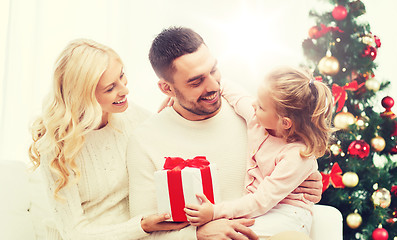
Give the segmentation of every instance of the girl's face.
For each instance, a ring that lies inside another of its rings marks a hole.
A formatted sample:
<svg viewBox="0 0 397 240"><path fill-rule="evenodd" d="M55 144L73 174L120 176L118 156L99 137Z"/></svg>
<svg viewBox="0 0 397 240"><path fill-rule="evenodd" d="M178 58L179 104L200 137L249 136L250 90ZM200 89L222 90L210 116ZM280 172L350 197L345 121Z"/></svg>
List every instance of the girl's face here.
<svg viewBox="0 0 397 240"><path fill-rule="evenodd" d="M271 91L271 90L266 82L262 84L261 84L258 89L258 99L253 105L258 123L263 127L269 130L275 134L276 132L280 117L279 116L276 111L275 105L269 95L269 91Z"/></svg>
<svg viewBox="0 0 397 240"><path fill-rule="evenodd" d="M129 92L128 88L126 87L127 83L127 79L125 75L124 76L123 65L115 58L111 56L108 68L106 70L102 75L96 87L95 93L97 101L101 105L103 113L102 121L102 125L107 123L108 117L108 113L117 113L124 112L128 107L127 95Z"/></svg>

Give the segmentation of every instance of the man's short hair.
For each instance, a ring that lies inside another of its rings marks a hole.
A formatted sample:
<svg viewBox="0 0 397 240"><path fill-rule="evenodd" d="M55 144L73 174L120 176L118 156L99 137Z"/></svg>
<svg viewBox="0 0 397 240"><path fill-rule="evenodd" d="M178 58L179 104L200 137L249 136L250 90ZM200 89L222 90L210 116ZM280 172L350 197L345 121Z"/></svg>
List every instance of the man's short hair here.
<svg viewBox="0 0 397 240"><path fill-rule="evenodd" d="M173 61L177 58L181 56L195 52L203 44L205 44L201 36L191 29L183 27L172 27L163 30L153 41L149 53L149 59L152 66L155 72L159 78L162 78L169 82L173 82L172 76L175 70L173 65Z"/></svg>

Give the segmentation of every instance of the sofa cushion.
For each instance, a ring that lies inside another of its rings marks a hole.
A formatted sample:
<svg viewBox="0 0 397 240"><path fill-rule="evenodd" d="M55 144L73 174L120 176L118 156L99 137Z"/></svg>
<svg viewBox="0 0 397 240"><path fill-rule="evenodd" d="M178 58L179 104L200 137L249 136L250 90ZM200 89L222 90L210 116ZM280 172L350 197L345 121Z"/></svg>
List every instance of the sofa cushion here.
<svg viewBox="0 0 397 240"><path fill-rule="evenodd" d="M2 160L0 163L0 233L0 239L15 240L32 240L36 239L30 213L30 193L28 179L26 172L26 164L20 161Z"/></svg>
<svg viewBox="0 0 397 240"><path fill-rule="evenodd" d="M29 190L30 198L31 199L30 212L31 217L33 220L33 227L36 235L36 239L46 239L46 227L50 214L49 202L46 189L45 188L45 184L43 180L43 174L40 172L41 168L40 167L34 171L28 171Z"/></svg>

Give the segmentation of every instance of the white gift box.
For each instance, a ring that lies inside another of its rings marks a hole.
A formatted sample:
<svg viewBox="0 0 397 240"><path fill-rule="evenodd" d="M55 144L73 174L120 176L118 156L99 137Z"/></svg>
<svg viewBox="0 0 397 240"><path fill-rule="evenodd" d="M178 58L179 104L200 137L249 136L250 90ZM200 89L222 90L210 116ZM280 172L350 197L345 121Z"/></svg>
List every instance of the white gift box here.
<svg viewBox="0 0 397 240"><path fill-rule="evenodd" d="M200 168L186 167L181 170L162 170L156 171L154 175L157 194L157 199L158 213L169 213L171 217L170 221L187 221L183 211L183 216L181 216L185 204L200 204L199 200L195 195L199 193L204 193L202 175ZM207 166L211 175L214 203L219 202L219 191L218 189L216 169L214 163ZM168 174L169 171L179 172L175 174L180 175L182 192L175 190L175 185L179 185L179 183L172 182L168 183L169 179ZM170 198L173 199L177 198L177 201L173 201L173 206L172 207ZM182 199L176 195L183 196L183 199ZM172 208L177 210L172 211ZM174 189L171 192L170 189ZM171 193L173 196L170 197Z"/></svg>

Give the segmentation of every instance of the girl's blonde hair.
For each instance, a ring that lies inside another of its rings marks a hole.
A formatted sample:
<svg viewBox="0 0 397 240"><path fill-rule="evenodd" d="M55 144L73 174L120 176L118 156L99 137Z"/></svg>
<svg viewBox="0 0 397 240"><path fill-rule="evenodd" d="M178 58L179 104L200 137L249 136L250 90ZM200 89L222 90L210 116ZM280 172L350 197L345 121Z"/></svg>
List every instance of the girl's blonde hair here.
<svg viewBox="0 0 397 240"><path fill-rule="evenodd" d="M73 173L78 179L80 176L80 171L77 166L75 159L84 144L84 136L89 132L95 129L100 125L102 118L102 110L100 104L96 101L95 90L100 78L107 68L111 57L121 62L120 58L115 51L108 47L91 40L83 39L78 39L69 43L57 59L53 79L53 90L50 95L48 100L44 102L42 115L35 120L31 127L31 131L33 142L29 148L29 156L36 169L41 163L41 156L48 156L49 166L53 173L57 178L54 193L55 198L59 198L58 192L68 184L70 174Z"/></svg>
<svg viewBox="0 0 397 240"><path fill-rule="evenodd" d="M313 76L309 72L302 69L287 67L280 67L271 72L267 77L266 81L268 81L270 90L268 93L274 104L277 112L280 118L287 117L292 120L292 124L291 128L285 130L280 127L277 130L287 142L294 142L298 141L302 142L306 145L306 149L300 153L302 157L307 157L313 155L318 158L324 155L327 149L331 133L331 126L333 106L333 102L332 94L328 86L320 81L314 80Z"/></svg>

